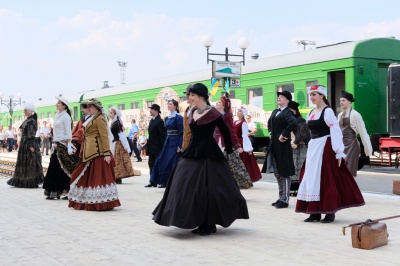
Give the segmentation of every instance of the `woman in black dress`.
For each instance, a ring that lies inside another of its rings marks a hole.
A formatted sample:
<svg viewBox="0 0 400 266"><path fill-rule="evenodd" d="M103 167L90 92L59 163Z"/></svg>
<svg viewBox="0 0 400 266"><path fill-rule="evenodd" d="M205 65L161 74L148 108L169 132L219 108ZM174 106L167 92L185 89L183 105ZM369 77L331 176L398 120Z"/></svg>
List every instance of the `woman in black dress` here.
<svg viewBox="0 0 400 266"><path fill-rule="evenodd" d="M203 235L209 235L216 232L216 223L227 228L237 219L249 219L246 201L241 194L237 184L230 171L224 155L212 136L216 125L220 130L225 142L225 150L228 154L232 153L232 144L229 130L223 121L221 113L208 105L208 91L205 85L198 83L189 90L192 103L198 108L190 113L189 119L192 135L189 145L182 155L171 174L163 198L153 213L155 222L164 226L174 226L184 229L197 228L191 232Z"/></svg>
<svg viewBox="0 0 400 266"><path fill-rule="evenodd" d="M27 118L19 128L22 130L20 147L19 146L17 160L14 175L7 183L11 186L22 188L37 188L39 184L43 183L44 177L41 161L42 157L40 152L40 148L35 139L37 128L37 115L33 103L25 104L24 113Z"/></svg>

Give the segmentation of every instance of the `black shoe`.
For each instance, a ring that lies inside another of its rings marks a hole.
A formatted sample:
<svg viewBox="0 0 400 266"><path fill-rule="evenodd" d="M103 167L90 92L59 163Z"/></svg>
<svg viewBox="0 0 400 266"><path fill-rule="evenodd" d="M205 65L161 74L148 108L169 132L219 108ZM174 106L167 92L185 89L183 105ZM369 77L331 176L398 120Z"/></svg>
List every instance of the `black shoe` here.
<svg viewBox="0 0 400 266"><path fill-rule="evenodd" d="M305 222L309 222L320 221L321 219L321 214L311 214L308 218L303 221Z"/></svg>
<svg viewBox="0 0 400 266"><path fill-rule="evenodd" d="M166 188L166 186L161 184L160 185L159 183L158 188Z"/></svg>
<svg viewBox="0 0 400 266"><path fill-rule="evenodd" d="M46 155L49 155L47 152Z"/></svg>
<svg viewBox="0 0 400 266"><path fill-rule="evenodd" d="M273 206L274 206L280 202L279 198L277 201L271 204Z"/></svg>
<svg viewBox="0 0 400 266"><path fill-rule="evenodd" d="M195 234L199 234L205 229L203 228L207 225L200 225L199 227L191 231L191 232Z"/></svg>
<svg viewBox="0 0 400 266"><path fill-rule="evenodd" d="M122 184L122 180L119 178L117 179L116 180L116 184Z"/></svg>
<svg viewBox="0 0 400 266"><path fill-rule="evenodd" d="M148 187L146 188L151 187L156 187L156 185L151 183L151 182L147 185L143 187Z"/></svg>
<svg viewBox="0 0 400 266"><path fill-rule="evenodd" d="M288 207L288 203L287 203L280 201L279 202L275 204L275 207L279 209L282 208L287 208Z"/></svg>
<svg viewBox="0 0 400 266"><path fill-rule="evenodd" d="M320 221L322 222L320 223L330 223L334 221L335 219L335 214L326 214L324 219Z"/></svg>
<svg viewBox="0 0 400 266"><path fill-rule="evenodd" d="M217 230L215 225L205 225L203 231L201 231L200 236L204 236L211 235L211 234L216 233Z"/></svg>
<svg viewBox="0 0 400 266"><path fill-rule="evenodd" d="M49 196L45 198L47 199L45 200L54 200L54 198Z"/></svg>
<svg viewBox="0 0 400 266"><path fill-rule="evenodd" d="M138 160L135 162L142 162L142 160Z"/></svg>
<svg viewBox="0 0 400 266"><path fill-rule="evenodd" d="M65 196L61 199L64 200L68 200L68 196Z"/></svg>

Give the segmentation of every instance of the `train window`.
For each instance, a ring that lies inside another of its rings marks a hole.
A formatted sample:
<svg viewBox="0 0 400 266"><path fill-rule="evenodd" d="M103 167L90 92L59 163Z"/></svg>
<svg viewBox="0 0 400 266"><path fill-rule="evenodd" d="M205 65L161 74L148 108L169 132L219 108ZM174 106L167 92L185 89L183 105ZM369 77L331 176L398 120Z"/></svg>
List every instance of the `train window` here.
<svg viewBox="0 0 400 266"><path fill-rule="evenodd" d="M234 99L235 97L235 91L233 90L232 89L229 93L229 99ZM221 97L225 96L225 91L224 91L222 92L221 93Z"/></svg>
<svg viewBox="0 0 400 266"><path fill-rule="evenodd" d="M247 100L248 98L247 104L252 104L260 108L263 108L263 99L262 88L254 88L252 89L248 89L247 92ZM230 97L233 98L235 97Z"/></svg>
<svg viewBox="0 0 400 266"><path fill-rule="evenodd" d="M155 101L147 101L146 103L148 108L150 108L154 102Z"/></svg>
<svg viewBox="0 0 400 266"><path fill-rule="evenodd" d="M276 92L289 91L292 95L293 97L294 91L294 84L284 84L282 85L277 85L276 88Z"/></svg>
<svg viewBox="0 0 400 266"><path fill-rule="evenodd" d="M125 104L119 104L118 106L119 110L125 110Z"/></svg>
<svg viewBox="0 0 400 266"><path fill-rule="evenodd" d="M73 120L76 121L78 120L78 114L79 116L78 112L79 114L78 108L76 105L73 109Z"/></svg>
<svg viewBox="0 0 400 266"><path fill-rule="evenodd" d="M315 105L311 102L308 92L312 86L317 85L318 85L318 81L308 81L310 82L306 82L306 88L307 92L306 90L307 96L307 107L315 107Z"/></svg>
<svg viewBox="0 0 400 266"><path fill-rule="evenodd" d="M134 102L132 103L131 104L131 109L138 109L139 107L139 103L138 102Z"/></svg>
<svg viewBox="0 0 400 266"><path fill-rule="evenodd" d="M51 118L51 112L48 112L48 118Z"/></svg>
<svg viewBox="0 0 400 266"><path fill-rule="evenodd" d="M41 114L41 119L44 119L44 115L46 114L42 113Z"/></svg>
<svg viewBox="0 0 400 266"><path fill-rule="evenodd" d="M179 98L181 100L178 102L183 102L187 101L187 97L185 96L183 96Z"/></svg>

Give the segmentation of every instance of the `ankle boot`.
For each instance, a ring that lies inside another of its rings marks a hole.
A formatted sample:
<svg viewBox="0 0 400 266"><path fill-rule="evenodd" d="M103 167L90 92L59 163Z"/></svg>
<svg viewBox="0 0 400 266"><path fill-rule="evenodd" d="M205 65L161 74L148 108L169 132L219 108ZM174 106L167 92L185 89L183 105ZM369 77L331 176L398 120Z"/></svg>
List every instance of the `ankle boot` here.
<svg viewBox="0 0 400 266"><path fill-rule="evenodd" d="M217 229L216 231L216 226L214 225L205 225L203 230L200 234L200 236L205 236L210 235L214 233L216 233Z"/></svg>
<svg viewBox="0 0 400 266"><path fill-rule="evenodd" d="M195 234L199 234L203 231L205 226L207 225L204 224L202 225L201 225L197 228L191 231L191 232Z"/></svg>
<svg viewBox="0 0 400 266"><path fill-rule="evenodd" d="M330 223L334 221L335 219L335 214L326 214L325 218L322 220L321 219L321 223Z"/></svg>
<svg viewBox="0 0 400 266"><path fill-rule="evenodd" d="M321 214L312 214L308 217L310 218L305 219L304 222L309 222L320 221L321 219Z"/></svg>

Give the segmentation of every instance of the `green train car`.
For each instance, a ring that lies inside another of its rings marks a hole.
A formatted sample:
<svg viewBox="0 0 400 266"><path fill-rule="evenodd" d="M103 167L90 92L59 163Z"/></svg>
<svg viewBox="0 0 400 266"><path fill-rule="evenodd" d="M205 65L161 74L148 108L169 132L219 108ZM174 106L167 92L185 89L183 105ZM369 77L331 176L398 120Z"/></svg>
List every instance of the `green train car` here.
<svg viewBox="0 0 400 266"><path fill-rule="evenodd" d="M318 47L314 49L264 58L247 62L242 68L240 88L230 88L230 96L234 114L238 106L245 105L258 128L256 136L255 148L260 148L267 145L269 138L267 127L268 118L277 105L276 98L276 91L286 90L291 92L294 99L300 103L300 111L305 116L313 107L306 90L313 85L320 84L325 85L328 89L328 99L334 111L340 112L339 98L342 90L346 90L354 95L356 102L352 105L364 118L368 133L389 134L388 123L389 116L388 109L388 102L387 81L389 64L400 62L400 41L393 38L376 38L365 40L344 42ZM73 104L73 117L76 122L79 117L79 101L83 99L96 98L100 99L105 107L116 105L122 112L126 128L130 126L130 119L135 118L142 129L146 130L149 119L148 107L154 103L158 103L162 108L162 115L166 114L166 100L173 98L180 101L183 109L186 99L183 93L189 83L201 82L210 85L211 69L180 75L127 85L119 86L96 90L73 96L63 95ZM39 120L46 120L51 123L56 111L54 106L56 99L35 103L38 107ZM19 125L23 119L23 111L15 111L13 118L14 124ZM216 94L211 96L211 102L218 100L225 91L221 87Z"/></svg>

